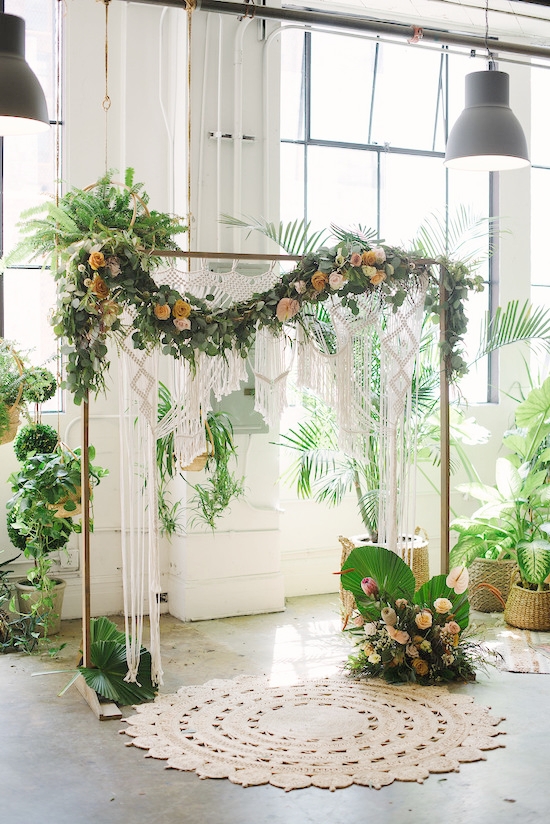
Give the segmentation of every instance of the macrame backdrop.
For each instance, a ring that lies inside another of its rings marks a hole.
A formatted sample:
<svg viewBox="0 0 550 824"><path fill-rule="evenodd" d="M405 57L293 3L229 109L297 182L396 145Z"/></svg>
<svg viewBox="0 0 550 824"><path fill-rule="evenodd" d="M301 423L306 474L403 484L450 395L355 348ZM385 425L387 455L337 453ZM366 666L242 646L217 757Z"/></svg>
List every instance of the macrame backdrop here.
<svg viewBox="0 0 550 824"><path fill-rule="evenodd" d="M379 438L380 465L379 542L396 551L403 538L414 531L414 512L410 512L410 481L414 464L415 436L411 422L412 380L419 349L423 310L428 277L417 278L400 308L391 310L377 293L358 297L359 312L356 316L338 300L337 292L323 304L330 321L323 336L319 324L309 320L310 334L296 325L277 335L266 329L258 330L254 346L255 407L270 426L277 423L286 406L287 379L296 353L298 386L310 389L335 410L341 450L359 459L365 458L369 434ZM129 337L121 351L121 380L122 532L124 599L127 635L128 680L135 681L142 642L144 605L149 605L153 683L162 684L159 624L160 577L157 505L156 439L173 432L176 460L182 468L206 450L205 420L214 399L218 400L236 390L247 377L246 361L236 349L215 357L199 353L193 370L186 360L170 360L172 407L157 423L158 354L135 351ZM235 260L229 272L215 273L204 260L198 269L188 273L172 267L155 273L156 282L204 300L208 294L213 310L267 291L280 279L274 263L261 275L240 274ZM373 403L372 378L374 363L380 361L379 402Z"/></svg>

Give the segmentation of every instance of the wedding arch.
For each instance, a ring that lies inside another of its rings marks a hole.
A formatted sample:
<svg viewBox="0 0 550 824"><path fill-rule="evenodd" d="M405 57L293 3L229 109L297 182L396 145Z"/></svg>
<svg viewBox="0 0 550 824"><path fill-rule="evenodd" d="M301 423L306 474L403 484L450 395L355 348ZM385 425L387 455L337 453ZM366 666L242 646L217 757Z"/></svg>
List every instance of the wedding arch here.
<svg viewBox="0 0 550 824"><path fill-rule="evenodd" d="M182 251L173 238L186 229L179 219L149 209L147 195L128 169L124 184L115 183L110 172L88 189L72 189L63 198L24 215L24 240L14 256L48 254L59 297L52 321L56 335L62 338L66 367L65 386L82 407L83 547L83 665L90 665L90 540L88 466L88 414L90 397L105 391L111 350L116 346L121 366L120 418L123 468L122 523L124 601L127 636L128 680L135 681L141 645L145 579L148 583L153 682L162 685L159 626L160 580L158 556L155 443L159 436L173 431L176 457L183 467L205 449L204 417L216 401L240 387L252 349L256 408L269 424L278 420L286 402L286 382L292 360L296 358L298 379L335 409L342 449L360 458L364 453L365 437L376 423L380 440L380 542L392 548L407 525L407 467L415 436L410 430L411 388L424 312L439 315L441 360L441 565L447 567L449 510L448 387L466 368L461 354L466 323L464 303L470 291L482 289L481 280L460 263L421 259L374 240L370 232L340 232L335 244L301 256ZM161 355L171 359L174 406L157 426L157 369ZM379 411L375 417L371 392L373 346L380 350ZM253 277L239 272L238 261L248 258L267 262L266 271ZM209 261L228 258L234 262L226 273L213 272ZM180 271L172 261L187 257L187 268ZM290 271L278 272L284 263Z"/></svg>

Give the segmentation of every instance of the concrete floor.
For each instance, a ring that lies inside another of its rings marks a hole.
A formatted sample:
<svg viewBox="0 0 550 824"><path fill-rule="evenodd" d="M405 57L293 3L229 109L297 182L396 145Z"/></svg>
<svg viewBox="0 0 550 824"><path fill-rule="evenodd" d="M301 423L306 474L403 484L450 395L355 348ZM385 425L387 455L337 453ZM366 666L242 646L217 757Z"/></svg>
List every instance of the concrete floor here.
<svg viewBox="0 0 550 824"><path fill-rule="evenodd" d="M430 776L423 785L397 782L378 791L356 786L334 792L313 788L288 792L269 786L243 788L225 780L199 780L194 773L167 770L162 761L144 758L143 751L124 745L130 740L118 732L125 725L119 721L99 722L73 686L62 698L56 696L69 680L69 674L51 674L51 670L68 669L74 664L80 639L80 622L64 620L59 640L68 644L54 660L45 655L0 654L0 821L30 824L243 824L357 824L363 822L433 824L450 821L477 824L546 822L550 820L548 784L550 776L550 675L523 675L490 671L473 684L452 686L455 691L468 693L498 716L505 716L506 748L488 752L485 762L462 765L460 773ZM165 681L162 692L174 692L181 686L239 674L270 675L279 682L338 671L351 647L339 631L339 608L337 595L290 598L284 613L183 624L167 615L161 619ZM123 708L124 715L132 714L132 708Z"/></svg>

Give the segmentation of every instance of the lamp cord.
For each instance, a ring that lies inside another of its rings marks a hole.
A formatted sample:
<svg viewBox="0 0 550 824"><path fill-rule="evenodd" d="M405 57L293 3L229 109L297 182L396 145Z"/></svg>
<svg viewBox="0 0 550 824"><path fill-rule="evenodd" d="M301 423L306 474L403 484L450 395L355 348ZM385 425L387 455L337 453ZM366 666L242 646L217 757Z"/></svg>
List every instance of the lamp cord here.
<svg viewBox="0 0 550 824"><path fill-rule="evenodd" d="M490 71L496 67L493 60L493 55L490 49L489 44L489 17L488 19L489 11L489 0L486 0L485 7L485 45L487 52L487 58L489 65L488 67Z"/></svg>

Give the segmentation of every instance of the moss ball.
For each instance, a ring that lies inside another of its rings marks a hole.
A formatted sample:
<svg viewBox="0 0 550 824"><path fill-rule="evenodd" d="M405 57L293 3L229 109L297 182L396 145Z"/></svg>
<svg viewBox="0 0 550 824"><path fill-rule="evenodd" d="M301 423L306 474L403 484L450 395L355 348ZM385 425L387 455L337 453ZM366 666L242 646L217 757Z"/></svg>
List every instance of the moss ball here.
<svg viewBox="0 0 550 824"><path fill-rule="evenodd" d="M41 454L46 454L54 452L58 442L58 435L56 430L52 427L46 424L36 423L38 424L29 424L22 427L17 434L13 443L14 452L17 458L20 462L24 462L30 453Z"/></svg>
<svg viewBox="0 0 550 824"><path fill-rule="evenodd" d="M38 367L26 371L24 378L24 385L23 396L24 400L30 403L41 403L52 398L57 390L57 382L56 378L52 372L45 368Z"/></svg>

